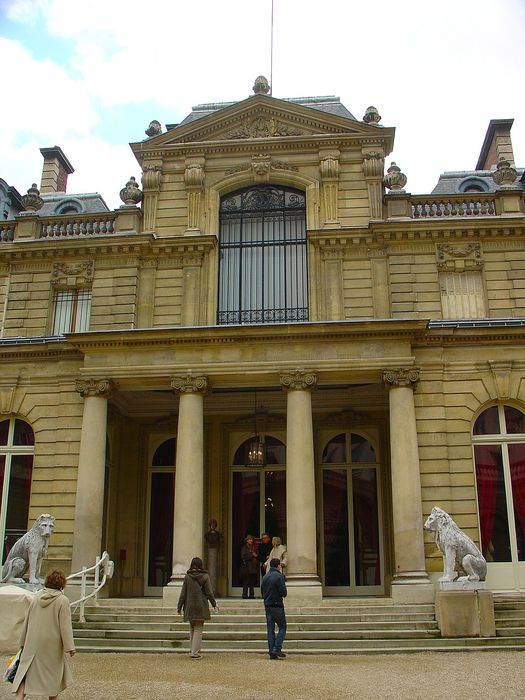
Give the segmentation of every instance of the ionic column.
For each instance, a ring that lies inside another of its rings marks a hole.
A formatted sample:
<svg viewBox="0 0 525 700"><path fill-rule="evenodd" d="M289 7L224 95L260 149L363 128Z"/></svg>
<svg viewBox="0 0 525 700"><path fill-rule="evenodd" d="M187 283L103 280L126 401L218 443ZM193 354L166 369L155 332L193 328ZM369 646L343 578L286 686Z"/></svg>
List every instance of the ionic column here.
<svg viewBox="0 0 525 700"><path fill-rule="evenodd" d="M203 441L203 395L208 387L207 378L203 376L194 377L189 375L184 377L174 377L171 382L171 387L180 394L176 454L173 538L173 566L170 586L180 586L192 558L197 556L203 558L203 500L204 496L203 481L203 462L204 458Z"/></svg>
<svg viewBox="0 0 525 700"><path fill-rule="evenodd" d="M428 578L425 563L419 460L414 398L413 390L419 379L419 368L402 368L384 371L383 380L389 391L391 463L395 570L391 596L398 602L433 602L434 589Z"/></svg>
<svg viewBox="0 0 525 700"><path fill-rule="evenodd" d="M95 558L101 554L105 475L107 420L107 407L111 389L111 382L107 380L77 380L75 388L84 399L84 406L80 442L75 509L72 562L72 572L78 572L85 566L89 567L95 564Z"/></svg>
<svg viewBox="0 0 525 700"><path fill-rule="evenodd" d="M281 385L288 390L287 399L287 455L286 478L287 526L287 548L288 554L287 583L294 598L304 598L320 600L322 594L317 569L316 534L315 477L311 391L315 387L317 379L316 375L298 370L293 374L281 375Z"/></svg>

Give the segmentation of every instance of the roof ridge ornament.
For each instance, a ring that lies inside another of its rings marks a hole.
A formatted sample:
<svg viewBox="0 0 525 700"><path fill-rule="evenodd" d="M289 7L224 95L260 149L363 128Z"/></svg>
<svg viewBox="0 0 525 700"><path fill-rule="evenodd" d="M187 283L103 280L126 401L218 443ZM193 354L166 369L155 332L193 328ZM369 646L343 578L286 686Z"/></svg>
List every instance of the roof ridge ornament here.
<svg viewBox="0 0 525 700"><path fill-rule="evenodd" d="M390 166L387 170L387 174L384 179L384 185L394 193L403 193L405 189L403 189L407 182L407 178L400 168L395 162L392 162Z"/></svg>
<svg viewBox="0 0 525 700"><path fill-rule="evenodd" d="M492 174L492 178L496 184L503 188L511 188L516 179L518 174L516 169L511 164L509 160L505 156L501 155L497 164L497 169Z"/></svg>
<svg viewBox="0 0 525 700"><path fill-rule="evenodd" d="M260 74L255 80L253 87L252 87L254 94L268 94L270 91L270 86L268 81L266 77Z"/></svg>
<svg viewBox="0 0 525 700"><path fill-rule="evenodd" d="M367 124L378 125L379 121L381 120L381 116L375 106L369 106L366 110L365 114L363 117L363 122Z"/></svg>

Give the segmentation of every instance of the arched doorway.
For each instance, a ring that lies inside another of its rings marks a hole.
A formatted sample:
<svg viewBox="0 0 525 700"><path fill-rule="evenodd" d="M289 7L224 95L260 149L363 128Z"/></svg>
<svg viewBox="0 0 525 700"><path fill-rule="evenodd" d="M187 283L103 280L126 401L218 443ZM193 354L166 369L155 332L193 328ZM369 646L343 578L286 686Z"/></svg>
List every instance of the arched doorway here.
<svg viewBox="0 0 525 700"><path fill-rule="evenodd" d="M286 446L279 438L267 434L264 438L264 459L262 465L257 468L249 466L249 451L254 439L250 438L242 442L235 451L230 467L231 521L229 550L230 554L229 579L229 595L240 595L242 591L239 573L240 561L240 551L246 535L251 533L257 539L262 532L267 532L272 536L279 536L286 544Z"/></svg>
<svg viewBox="0 0 525 700"><path fill-rule="evenodd" d="M176 439L172 437L160 443L154 452L148 472L148 509L147 518L148 526L146 542L146 548L145 595L161 596L163 587L169 582L172 572L173 550L173 529Z"/></svg>
<svg viewBox="0 0 525 700"><path fill-rule="evenodd" d="M472 435L476 476L481 548L488 564L487 582L490 587L501 590L510 589L525 589L525 412L511 405L499 404L485 409L474 422Z"/></svg>
<svg viewBox="0 0 525 700"><path fill-rule="evenodd" d="M367 436L353 431L343 431L332 436L324 442L321 459L321 565L325 595L379 595L384 593L383 545L379 469L376 448Z"/></svg>

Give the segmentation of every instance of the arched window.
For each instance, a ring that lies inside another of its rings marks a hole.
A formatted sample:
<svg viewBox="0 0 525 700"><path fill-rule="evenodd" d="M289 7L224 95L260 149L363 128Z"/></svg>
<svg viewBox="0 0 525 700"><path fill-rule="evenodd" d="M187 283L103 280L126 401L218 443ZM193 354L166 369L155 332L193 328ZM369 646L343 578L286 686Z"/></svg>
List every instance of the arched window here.
<svg viewBox="0 0 525 700"><path fill-rule="evenodd" d="M301 321L308 320L307 284L305 193L297 190L267 185L240 190L222 198L220 208L218 324L241 324Z"/></svg>
<svg viewBox="0 0 525 700"><path fill-rule="evenodd" d="M525 413L518 409L509 405L500 404L486 409L477 418L473 427L473 440L482 553L489 562L511 562L525 561Z"/></svg>
<svg viewBox="0 0 525 700"><path fill-rule="evenodd" d="M17 418L9 418L0 421L0 533L2 539L2 550L1 557L3 562L14 542L27 531L32 478L34 447L34 433L29 424Z"/></svg>

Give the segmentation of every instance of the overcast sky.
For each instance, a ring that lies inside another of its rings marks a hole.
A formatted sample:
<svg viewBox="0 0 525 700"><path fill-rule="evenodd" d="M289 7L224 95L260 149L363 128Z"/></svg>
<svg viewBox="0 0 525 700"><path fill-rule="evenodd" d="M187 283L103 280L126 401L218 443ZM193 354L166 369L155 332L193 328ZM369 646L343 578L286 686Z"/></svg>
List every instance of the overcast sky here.
<svg viewBox="0 0 525 700"><path fill-rule="evenodd" d="M60 145L76 171L69 179L68 192L100 192L112 209L121 204L117 194L131 174L140 177L140 169L127 144L145 138L144 130L153 118L164 124L180 122L196 103L248 98L256 75L270 76L270 32L271 0L153 0L0 0L0 64L2 72L0 119L0 176L24 194L32 182L40 183L42 159L38 148ZM387 161L395 160L408 177L407 190L417 194L431 191L441 171L474 169L490 118L516 118L512 133L516 165L525 166L525 0L359 0L274 0L274 48L273 97L287 97L334 94L360 120L369 104L378 107L384 126L396 126L395 150Z"/></svg>

